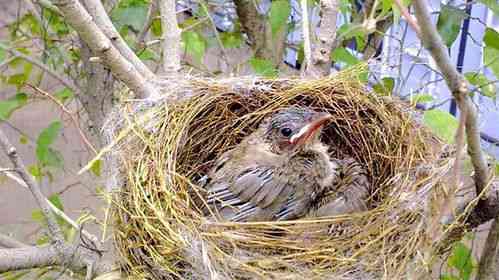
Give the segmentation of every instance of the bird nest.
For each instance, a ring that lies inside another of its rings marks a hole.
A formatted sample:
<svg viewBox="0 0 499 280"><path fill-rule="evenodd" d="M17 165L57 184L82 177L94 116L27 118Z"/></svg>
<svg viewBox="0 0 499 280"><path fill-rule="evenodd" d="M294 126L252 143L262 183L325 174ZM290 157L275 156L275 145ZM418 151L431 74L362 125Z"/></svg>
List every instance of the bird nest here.
<svg viewBox="0 0 499 280"><path fill-rule="evenodd" d="M170 85L168 96L191 96L179 102L152 102L139 106L128 103L121 108L119 120L121 124L115 136L120 172L123 184L114 201L115 233L116 244L123 260L123 268L133 278L174 279L399 279L418 259L417 250L426 245L424 193L440 184L434 170L440 170L437 150L441 148L440 142L411 117L409 107L391 99L370 94L358 79L359 68L328 78L317 80L289 79L266 80L253 78L214 80L189 78ZM359 213L321 218L274 222L250 222L246 223L216 222L202 215L204 191L196 182L213 166L215 159L255 130L262 119L282 108L295 104L329 112L333 117L331 123L322 131L321 140L331 147L331 154L336 158L353 157L368 171L373 191L368 200L369 211Z"/></svg>

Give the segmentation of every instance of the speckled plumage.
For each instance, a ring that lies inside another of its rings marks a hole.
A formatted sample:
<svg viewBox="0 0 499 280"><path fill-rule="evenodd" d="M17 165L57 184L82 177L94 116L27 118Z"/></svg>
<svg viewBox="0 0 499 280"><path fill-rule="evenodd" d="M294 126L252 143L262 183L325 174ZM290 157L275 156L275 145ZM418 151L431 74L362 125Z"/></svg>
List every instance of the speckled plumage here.
<svg viewBox="0 0 499 280"><path fill-rule="evenodd" d="M330 160L326 146L320 142L319 137L322 125L326 122L328 115L296 107L290 107L279 112L263 121L257 130L246 138L237 146L222 155L208 175L207 189L209 193L208 202L221 220L238 221L258 221L287 220L301 217L307 214L312 205L327 187L332 185L337 175L337 166L335 162ZM290 129L291 133L287 135Z"/></svg>

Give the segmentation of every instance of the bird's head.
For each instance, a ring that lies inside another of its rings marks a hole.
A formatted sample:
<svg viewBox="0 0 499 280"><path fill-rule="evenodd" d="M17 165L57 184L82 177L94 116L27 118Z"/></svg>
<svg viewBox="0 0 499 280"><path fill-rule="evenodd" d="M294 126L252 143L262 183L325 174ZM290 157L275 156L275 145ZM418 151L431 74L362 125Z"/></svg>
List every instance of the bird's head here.
<svg viewBox="0 0 499 280"><path fill-rule="evenodd" d="M327 113L314 111L310 109L294 106L279 111L273 115L266 121L262 125L265 140L272 145L272 150L278 154L287 153L291 153L298 151L319 140L319 136L323 126L327 122L331 119L331 115Z"/></svg>

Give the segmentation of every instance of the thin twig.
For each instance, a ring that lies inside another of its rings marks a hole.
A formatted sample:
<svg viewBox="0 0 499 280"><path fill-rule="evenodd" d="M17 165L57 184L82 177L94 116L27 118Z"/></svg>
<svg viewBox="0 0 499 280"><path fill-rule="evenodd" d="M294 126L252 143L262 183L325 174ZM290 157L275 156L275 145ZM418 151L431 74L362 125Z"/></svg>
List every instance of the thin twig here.
<svg viewBox="0 0 499 280"><path fill-rule="evenodd" d="M401 14L407 22L412 28L416 33L419 38L421 38L421 29L418 23L414 18L409 12L405 6L399 1L401 0L394 0L394 2L399 10L400 10Z"/></svg>
<svg viewBox="0 0 499 280"><path fill-rule="evenodd" d="M15 56L23 59L37 66L42 70L50 75L55 79L65 86L71 90L77 94L80 90L76 85L66 78L61 74L49 68L47 65L40 61L32 57L20 52L1 43L0 44L0 48L3 49L8 52Z"/></svg>
<svg viewBox="0 0 499 280"><path fill-rule="evenodd" d="M35 86L28 84L26 85L35 91L35 92L40 94L48 98L53 102L58 105L61 110L70 117L71 120L73 124L77 129L79 133L81 138L88 148L90 148L94 154L98 154L96 149L91 143L82 130L80 126L79 122L74 116L64 105L64 104L47 92Z"/></svg>
<svg viewBox="0 0 499 280"><path fill-rule="evenodd" d="M300 1L301 5L302 17L301 19L302 25L303 40L304 48L304 61L303 70L304 70L312 63L311 59L312 59L311 41L310 34L310 23L309 21L307 0L302 0Z"/></svg>
<svg viewBox="0 0 499 280"><path fill-rule="evenodd" d="M0 145L9 158L15 169L22 179L26 184L33 195L38 205L41 209L43 214L46 219L49 231L50 231L50 237L56 244L59 243L59 244L64 243L64 237L62 231L57 222L53 213L50 209L49 205L46 201L45 197L40 190L38 183L34 179L28 172L24 164L17 154L17 151L14 146L11 145L9 140L2 130L0 130Z"/></svg>

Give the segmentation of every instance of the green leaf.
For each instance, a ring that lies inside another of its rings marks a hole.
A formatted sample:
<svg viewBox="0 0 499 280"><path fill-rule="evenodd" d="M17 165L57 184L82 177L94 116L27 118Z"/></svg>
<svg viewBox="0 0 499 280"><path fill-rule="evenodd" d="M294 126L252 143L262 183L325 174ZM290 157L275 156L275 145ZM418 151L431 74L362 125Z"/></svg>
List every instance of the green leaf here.
<svg viewBox="0 0 499 280"><path fill-rule="evenodd" d="M162 35L162 31L161 20L158 18L156 18L152 20L151 29L154 36L159 37Z"/></svg>
<svg viewBox="0 0 499 280"><path fill-rule="evenodd" d="M66 88L63 89L59 91L54 94L54 97L61 102L64 103L69 100L71 100L74 98L74 94L70 89Z"/></svg>
<svg viewBox="0 0 499 280"><path fill-rule="evenodd" d="M17 73L17 74L10 75L7 81L8 84L17 86L17 88L19 88L23 86L28 79L28 76L23 73Z"/></svg>
<svg viewBox="0 0 499 280"><path fill-rule="evenodd" d="M487 46L486 45L483 49L483 55L484 65L490 69L496 77L497 78L499 79L499 49L497 49Z"/></svg>
<svg viewBox="0 0 499 280"><path fill-rule="evenodd" d="M495 166L495 172L496 176L499 176L499 163L496 163Z"/></svg>
<svg viewBox="0 0 499 280"><path fill-rule="evenodd" d="M144 25L147 19L148 3L147 1L137 0L127 0L125 1L120 1L118 7L113 10L111 14L111 18L117 29L120 30L125 26L131 27L135 31L140 31Z"/></svg>
<svg viewBox="0 0 499 280"><path fill-rule="evenodd" d="M385 77L384 79L383 77L381 83L376 84L373 86L373 90L377 93L381 95L391 95L394 87L394 79L390 77Z"/></svg>
<svg viewBox="0 0 499 280"><path fill-rule="evenodd" d="M249 62L254 72L258 75L271 78L276 77L277 77L278 73L278 71L273 65L271 61L262 59L254 58L253 58L249 60Z"/></svg>
<svg viewBox="0 0 499 280"><path fill-rule="evenodd" d="M39 166L40 165L35 164L28 167L28 170L31 175L38 181L40 181L43 175L41 170Z"/></svg>
<svg viewBox="0 0 499 280"><path fill-rule="evenodd" d="M440 280L463 280L461 279L460 279L457 277L453 275L448 274L444 274L440 276Z"/></svg>
<svg viewBox="0 0 499 280"><path fill-rule="evenodd" d="M442 5L441 8L437 23L437 29L447 47L450 47L456 39L460 31L461 24L463 20L467 15L464 11L450 5Z"/></svg>
<svg viewBox="0 0 499 280"><path fill-rule="evenodd" d="M143 50L138 54L138 56L139 58L144 61L157 61L159 58L157 54L153 51L147 48Z"/></svg>
<svg viewBox="0 0 499 280"><path fill-rule="evenodd" d="M225 48L237 48L241 46L243 42L243 40L241 32L221 32L220 36L222 43Z"/></svg>
<svg viewBox="0 0 499 280"><path fill-rule="evenodd" d="M58 194L54 194L50 196L49 196L48 200L58 209L62 211L64 211L64 208L61 200L59 195Z"/></svg>
<svg viewBox="0 0 499 280"><path fill-rule="evenodd" d="M45 222L45 218L42 211L40 210L34 210L33 212L32 210L31 216L32 220L39 223L43 223Z"/></svg>
<svg viewBox="0 0 499 280"><path fill-rule="evenodd" d="M451 255L447 261L449 266L456 268L459 272L460 279L465 280L469 280L474 267L473 262L471 250L467 247L461 242L457 242L453 247Z"/></svg>
<svg viewBox="0 0 499 280"><path fill-rule="evenodd" d="M28 143L28 137L27 139L26 135L22 134L19 139L19 142L24 145Z"/></svg>
<svg viewBox="0 0 499 280"><path fill-rule="evenodd" d="M0 279L7 280L17 280L25 278L23 277L31 273L31 270L27 270L25 271L18 271L20 272L13 271L0 274Z"/></svg>
<svg viewBox="0 0 499 280"><path fill-rule="evenodd" d="M14 111L20 108L26 104L28 99L27 95L24 93L19 93L14 96L4 101L0 101L0 120L7 120Z"/></svg>
<svg viewBox="0 0 499 280"><path fill-rule="evenodd" d="M498 4L497 0L479 0L478 2L482 3L483 4L489 8L491 10L492 10L495 15L495 16L499 16L499 2Z"/></svg>
<svg viewBox="0 0 499 280"><path fill-rule="evenodd" d="M483 40L486 46L497 49L499 49L499 32L491 28L487 27L484 34Z"/></svg>
<svg viewBox="0 0 499 280"><path fill-rule="evenodd" d="M419 103L428 103L433 101L434 99L432 95L428 94L416 94L418 95L411 96L410 101L411 104L414 105L418 104Z"/></svg>
<svg viewBox="0 0 499 280"><path fill-rule="evenodd" d="M184 31L186 32L182 32L182 39L186 53L193 56L196 61L196 62L201 63L205 53L206 47L206 42L202 35L196 32L192 31Z"/></svg>
<svg viewBox="0 0 499 280"><path fill-rule="evenodd" d="M365 30L362 24L357 24L347 23L340 26L337 31L338 35L338 37L342 39L342 40L346 40L361 36L365 36Z"/></svg>
<svg viewBox="0 0 499 280"><path fill-rule="evenodd" d="M332 61L339 62L345 63L347 66L351 66L357 64L360 60L344 48L335 48L331 54Z"/></svg>
<svg viewBox="0 0 499 280"><path fill-rule="evenodd" d="M480 73L472 72L468 72L464 74L465 78L469 81L469 83L475 86L480 89L480 93L485 96L489 97L495 100L496 99L497 91L495 83L491 83L487 78L486 76Z"/></svg>
<svg viewBox="0 0 499 280"><path fill-rule="evenodd" d="M271 2L271 7L269 17L272 32L272 36L275 37L278 32L285 26L291 11L291 6L288 0L276 0Z"/></svg>
<svg viewBox="0 0 499 280"><path fill-rule="evenodd" d="M430 110L425 112L423 117L423 121L426 126L430 128L430 130L434 133L439 137L448 143L454 143L454 136L458 126L458 122L455 117L447 112L437 109L433 109L435 110Z"/></svg>
<svg viewBox="0 0 499 280"><path fill-rule="evenodd" d="M2 48L0 48L0 63L5 59L6 53L4 49Z"/></svg>
<svg viewBox="0 0 499 280"><path fill-rule="evenodd" d="M62 166L62 155L57 151L51 148L50 146L57 138L62 127L62 123L59 121L55 121L46 128L41 132L37 139L36 154L38 160L42 166L49 166L58 167Z"/></svg>
<svg viewBox="0 0 499 280"><path fill-rule="evenodd" d="M95 176L99 177L101 176L101 172L102 160L97 160L93 162L90 168L90 169Z"/></svg>

